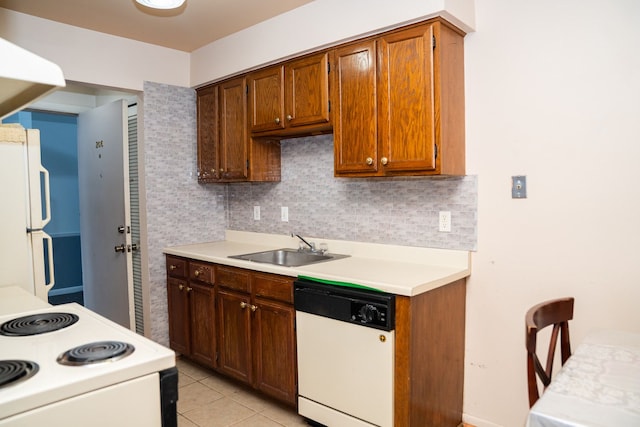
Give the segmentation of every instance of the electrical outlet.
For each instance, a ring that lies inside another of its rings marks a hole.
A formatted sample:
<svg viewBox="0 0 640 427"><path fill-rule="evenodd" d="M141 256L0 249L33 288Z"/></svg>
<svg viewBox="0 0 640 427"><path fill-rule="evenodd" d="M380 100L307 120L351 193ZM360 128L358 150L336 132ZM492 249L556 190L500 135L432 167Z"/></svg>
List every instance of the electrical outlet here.
<svg viewBox="0 0 640 427"><path fill-rule="evenodd" d="M442 232L451 232L451 212L449 211L440 211L439 214L439 231Z"/></svg>
<svg viewBox="0 0 640 427"><path fill-rule="evenodd" d="M253 219L256 220L260 220L260 206L254 206L253 209Z"/></svg>
<svg viewBox="0 0 640 427"><path fill-rule="evenodd" d="M286 222L288 222L289 218L288 217L288 207L281 207L281 221Z"/></svg>

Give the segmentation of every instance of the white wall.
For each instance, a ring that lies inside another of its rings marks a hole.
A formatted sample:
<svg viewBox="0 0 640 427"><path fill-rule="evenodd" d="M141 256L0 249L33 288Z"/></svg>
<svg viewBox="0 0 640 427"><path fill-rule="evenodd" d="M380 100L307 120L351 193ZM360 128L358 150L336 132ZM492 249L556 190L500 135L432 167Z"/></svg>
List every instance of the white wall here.
<svg viewBox="0 0 640 427"><path fill-rule="evenodd" d="M189 53L160 47L145 43L67 25L0 8L0 36L59 65L63 71L66 80L86 83L115 88L142 91L144 81L153 81L180 86L189 86Z"/></svg>
<svg viewBox="0 0 640 427"><path fill-rule="evenodd" d="M589 331L601 328L616 328L640 331L640 273L640 192L636 185L640 161L640 78L640 3L636 0L576 0L527 2L520 0L475 0L475 31L465 38L467 137L467 173L478 175L478 251L473 254L473 271L468 285L467 340L464 419L479 426L523 427L527 409L523 315L528 307L544 299L568 295L576 297L575 320L571 323L572 339L577 344ZM155 47L101 37L102 42L117 51L108 56L122 55L136 62L123 72L120 61L104 61L97 57L96 44L76 39L79 30L10 13L0 8L0 35L59 63L70 79L139 90L141 80L188 86L185 66L165 77L154 61L161 56ZM209 74L193 73L191 85L215 79L225 72L223 61L214 53L200 60L216 65ZM529 189L526 200L510 199L510 176L527 174ZM334 0L315 0L322 5L336 4L336 9L322 11L328 26L341 10ZM363 13L340 25L351 26L370 19ZM318 30L294 32L296 38L313 39ZM248 55L243 44L232 46L237 56ZM41 29L52 30L51 38L43 37ZM315 17L305 24L314 25Z"/></svg>
<svg viewBox="0 0 640 427"><path fill-rule="evenodd" d="M467 142L468 174L478 174L478 250L473 257L473 270L468 289L467 342L464 409L469 421L480 426L523 426L527 408L524 336L524 313L528 307L542 300L569 295L576 297L575 316L570 328L572 341L576 344L590 331L606 327L640 331L640 272L640 191L636 185L640 173L640 3L636 0L613 0L606 2L591 0L540 0L533 2L506 0L476 0L476 31L465 38ZM510 199L510 176L527 175L528 199Z"/></svg>
<svg viewBox="0 0 640 427"><path fill-rule="evenodd" d="M474 0L393 0L393 5L387 0L316 0L305 5L205 46L193 52L191 58L191 83L194 87L267 64L305 52L317 50L321 47L334 45L341 41L350 40L362 35L439 15L445 17L465 31L471 31L474 26Z"/></svg>

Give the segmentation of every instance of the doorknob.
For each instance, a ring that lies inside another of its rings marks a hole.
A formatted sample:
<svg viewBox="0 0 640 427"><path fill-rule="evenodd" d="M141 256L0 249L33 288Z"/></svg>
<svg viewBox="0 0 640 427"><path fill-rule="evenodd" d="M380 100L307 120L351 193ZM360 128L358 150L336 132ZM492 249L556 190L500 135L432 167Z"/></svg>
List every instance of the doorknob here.
<svg viewBox="0 0 640 427"><path fill-rule="evenodd" d="M124 253L126 250L126 246L123 244L119 245L114 247L115 252L120 252Z"/></svg>

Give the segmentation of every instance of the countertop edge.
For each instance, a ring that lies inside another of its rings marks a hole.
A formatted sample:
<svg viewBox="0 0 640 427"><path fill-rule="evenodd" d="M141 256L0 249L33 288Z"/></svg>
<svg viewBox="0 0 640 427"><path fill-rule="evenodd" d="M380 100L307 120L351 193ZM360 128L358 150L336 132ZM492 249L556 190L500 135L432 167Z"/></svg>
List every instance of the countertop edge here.
<svg viewBox="0 0 640 427"><path fill-rule="evenodd" d="M247 232L227 231L226 240L167 247L162 250L165 254L262 272L294 277L302 275L324 279L362 284L387 292L405 296L414 296L470 276L471 272L471 254L467 251L459 251L408 247L321 239L320 242L328 242L330 252L348 254L348 258L298 267L286 267L231 258L227 256L288 247L297 247L297 239L286 236Z"/></svg>

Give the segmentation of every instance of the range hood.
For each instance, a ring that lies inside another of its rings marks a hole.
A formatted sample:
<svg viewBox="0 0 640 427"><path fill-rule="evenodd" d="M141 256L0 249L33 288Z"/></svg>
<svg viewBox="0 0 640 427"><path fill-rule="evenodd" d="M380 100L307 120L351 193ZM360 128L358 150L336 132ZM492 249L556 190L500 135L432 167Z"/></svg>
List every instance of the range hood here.
<svg viewBox="0 0 640 427"><path fill-rule="evenodd" d="M18 111L56 88L65 86L65 81L61 68L55 64L5 40L0 37L0 119Z"/></svg>

